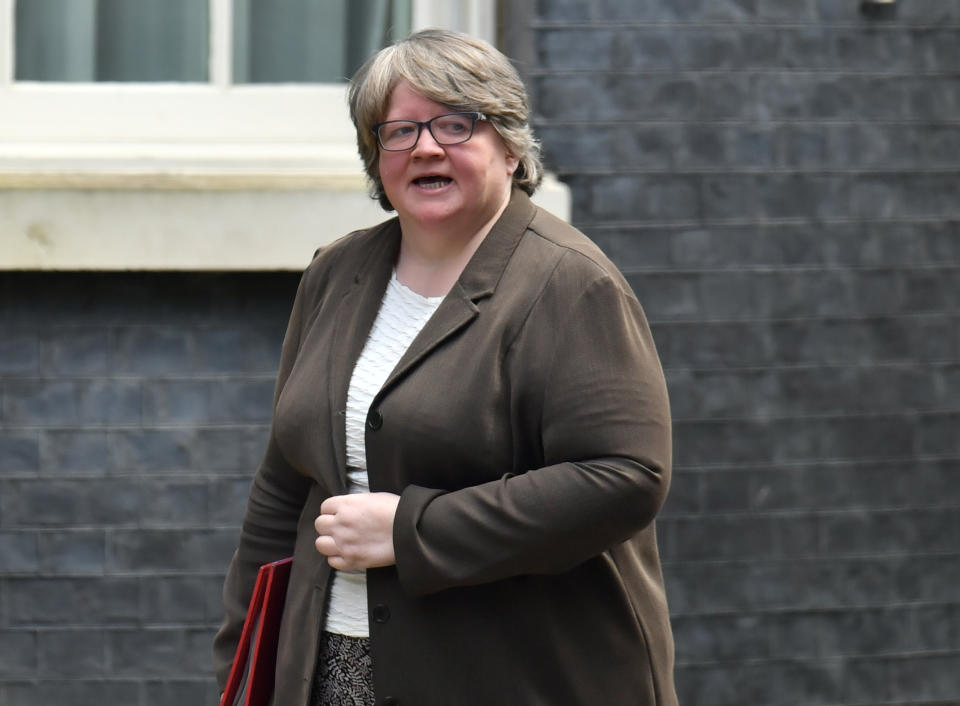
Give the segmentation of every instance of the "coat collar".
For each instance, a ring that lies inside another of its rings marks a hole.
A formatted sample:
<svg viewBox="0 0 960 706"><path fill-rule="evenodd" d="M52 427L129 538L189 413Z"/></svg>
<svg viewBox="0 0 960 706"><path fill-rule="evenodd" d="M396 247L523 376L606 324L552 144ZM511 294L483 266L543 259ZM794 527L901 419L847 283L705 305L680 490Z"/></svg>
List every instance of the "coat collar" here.
<svg viewBox="0 0 960 706"><path fill-rule="evenodd" d="M526 193L514 187L509 203L480 245L461 274L451 293L458 292L473 302L494 292L510 258L524 232L534 217L536 208ZM376 300L378 306L397 261L402 236L398 219L394 217L377 228L376 241L368 256L360 264L353 279L353 283L380 295Z"/></svg>

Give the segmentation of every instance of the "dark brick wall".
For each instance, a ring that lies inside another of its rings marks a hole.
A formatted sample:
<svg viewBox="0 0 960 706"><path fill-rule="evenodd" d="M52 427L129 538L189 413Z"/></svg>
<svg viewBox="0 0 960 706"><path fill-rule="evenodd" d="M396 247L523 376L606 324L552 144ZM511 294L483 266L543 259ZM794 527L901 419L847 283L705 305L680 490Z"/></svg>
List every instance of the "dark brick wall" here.
<svg viewBox="0 0 960 706"><path fill-rule="evenodd" d="M677 644L679 693L685 706L940 704L960 704L960 191L960 1L900 0L895 12L861 13L859 0L542 0L537 3L506 4L505 39L531 89L548 163L573 190L574 222L598 242L624 270L650 316L669 382L675 422L676 478L659 529Z"/></svg>
<svg viewBox="0 0 960 706"><path fill-rule="evenodd" d="M0 272L0 703L4 706L181 706L217 703L210 658L211 637L221 614L219 589L236 540L249 481L264 448L280 344L298 278L297 274L56 274Z"/></svg>
<svg viewBox="0 0 960 706"><path fill-rule="evenodd" d="M629 276L651 318L669 381L676 424L676 478L659 530L677 641L678 685L684 706L960 704L960 280L960 0L900 0L896 16L866 18L852 0L544 0L502 3L508 48L528 78L549 163L573 189L575 222L605 248ZM249 479L263 450L278 350L297 274L0 274L0 705L9 706L214 704L208 645L219 616L219 583L233 547Z"/></svg>

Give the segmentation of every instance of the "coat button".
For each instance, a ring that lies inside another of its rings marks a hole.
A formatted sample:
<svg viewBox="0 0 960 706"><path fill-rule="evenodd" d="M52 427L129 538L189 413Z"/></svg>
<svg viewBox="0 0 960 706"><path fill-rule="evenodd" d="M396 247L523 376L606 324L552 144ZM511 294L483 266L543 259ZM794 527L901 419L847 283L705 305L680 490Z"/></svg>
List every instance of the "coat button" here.
<svg viewBox="0 0 960 706"><path fill-rule="evenodd" d="M382 604L378 604L373 608L373 612L372 614L375 622L382 624L388 622L390 618L390 612L388 607Z"/></svg>
<svg viewBox="0 0 960 706"><path fill-rule="evenodd" d="M368 426L373 430L377 430L381 428L383 423L383 417L379 410L370 410L368 414L367 421Z"/></svg>

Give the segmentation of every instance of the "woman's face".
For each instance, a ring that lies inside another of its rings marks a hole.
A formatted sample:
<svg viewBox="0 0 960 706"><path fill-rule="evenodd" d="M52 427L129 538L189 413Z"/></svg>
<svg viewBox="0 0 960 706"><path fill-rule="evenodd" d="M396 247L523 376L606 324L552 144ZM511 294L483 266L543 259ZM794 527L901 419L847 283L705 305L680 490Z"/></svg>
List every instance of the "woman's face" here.
<svg viewBox="0 0 960 706"><path fill-rule="evenodd" d="M451 236L472 237L496 215L509 197L513 173L517 166L517 159L507 153L503 140L490 123L477 120L472 138L461 144L440 146L426 128L422 129L417 144L410 150L401 152L379 151L379 172L386 195L398 213L402 228L426 230L441 228ZM448 106L430 100L415 91L408 83L401 81L392 91L383 121L405 119L423 122L452 111Z"/></svg>

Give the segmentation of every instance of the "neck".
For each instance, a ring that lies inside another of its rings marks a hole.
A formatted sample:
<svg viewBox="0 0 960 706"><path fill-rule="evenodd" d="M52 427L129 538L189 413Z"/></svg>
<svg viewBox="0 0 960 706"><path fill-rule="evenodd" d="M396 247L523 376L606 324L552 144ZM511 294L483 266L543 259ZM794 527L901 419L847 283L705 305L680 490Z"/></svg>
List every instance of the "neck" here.
<svg viewBox="0 0 960 706"><path fill-rule="evenodd" d="M401 246L396 270L398 281L423 296L445 296L452 288L468 263L506 207L510 196L484 225L473 234L458 236L450 224L429 227L401 222Z"/></svg>

